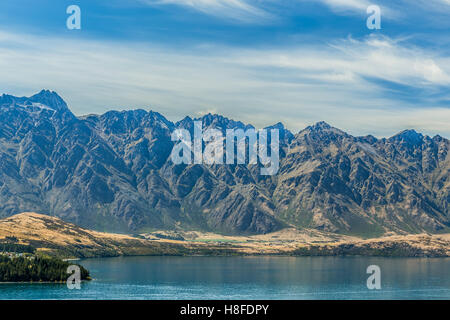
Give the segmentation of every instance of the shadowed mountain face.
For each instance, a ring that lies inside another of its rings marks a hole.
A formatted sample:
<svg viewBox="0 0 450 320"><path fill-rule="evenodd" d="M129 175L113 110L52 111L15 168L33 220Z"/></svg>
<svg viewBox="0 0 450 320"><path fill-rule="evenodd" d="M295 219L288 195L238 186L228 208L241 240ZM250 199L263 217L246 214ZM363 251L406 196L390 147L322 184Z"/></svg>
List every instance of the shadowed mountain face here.
<svg viewBox="0 0 450 320"><path fill-rule="evenodd" d="M169 157L172 149L171 132L178 127L192 130L194 120L188 117L176 123L170 122L159 113L140 110L118 112L114 111L78 118L72 114L63 100L55 92L43 91L29 98L19 98L3 94L0 99L0 216L4 217L26 211L49 213L85 227L111 231L135 231L168 228L199 229L227 233L267 233L289 225L314 228L334 232L367 235L379 235L387 231L404 232L443 232L450 227L449 203L450 199L450 174L449 140L438 136L433 138L408 130L388 139L377 139L371 136L354 137L322 122L307 128L294 135L279 123L271 127L280 129L280 168L276 176L261 176L256 165L174 165ZM223 131L234 128L247 129L251 126L216 115L208 114L199 119L203 122L203 128L216 128Z"/></svg>

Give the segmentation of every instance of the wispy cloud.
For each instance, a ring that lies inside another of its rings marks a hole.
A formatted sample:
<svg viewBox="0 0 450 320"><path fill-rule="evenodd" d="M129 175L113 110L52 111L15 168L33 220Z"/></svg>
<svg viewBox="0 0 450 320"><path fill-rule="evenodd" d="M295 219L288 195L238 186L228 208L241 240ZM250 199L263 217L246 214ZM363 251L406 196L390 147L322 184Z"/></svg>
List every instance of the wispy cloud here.
<svg viewBox="0 0 450 320"><path fill-rule="evenodd" d="M317 0L327 6L333 11L338 14L355 14L361 16L365 16L367 13L367 8L372 5L377 5L380 7L383 18L393 19L397 19L402 16L394 7L391 2L377 1L375 2L367 0Z"/></svg>
<svg viewBox="0 0 450 320"><path fill-rule="evenodd" d="M414 0L416 1L404 0L395 1L387 0L379 0L375 1L367 0L298 0L301 1L317 1L325 5L338 14L349 14L366 15L367 8L371 5L377 5L381 8L382 18L390 20L402 20L406 23L414 17L412 24L417 23L421 20L427 20L434 17L429 17L424 15L425 12L432 12L441 15L449 15L450 13L449 8L450 0Z"/></svg>
<svg viewBox="0 0 450 320"><path fill-rule="evenodd" d="M351 38L341 40L319 47L310 47L306 46L288 51L278 51L268 52L262 57L247 55L248 59L244 64L265 66L269 65L282 68L297 69L303 77L309 77L337 82L360 81L362 77L376 78L415 87L433 86L435 85L450 86L450 58L422 49L404 44L400 41L385 37L372 35L363 40L358 40Z"/></svg>
<svg viewBox="0 0 450 320"><path fill-rule="evenodd" d="M264 21L270 20L273 16L258 6L251 4L251 1L245 0L139 0L144 3L152 6L171 5L177 5L185 7L210 15L217 17L246 23Z"/></svg>
<svg viewBox="0 0 450 320"><path fill-rule="evenodd" d="M347 9L348 10L356 10L360 11L361 10L364 12L370 4L372 3L366 0L320 0L329 6L339 10Z"/></svg>
<svg viewBox="0 0 450 320"><path fill-rule="evenodd" d="M45 38L20 34L0 33L0 88L12 94L27 95L44 88L56 90L66 99L76 114L99 113L110 109L150 107L167 115L174 121L186 115L196 115L201 110L210 110L263 127L282 120L294 131L319 120L325 120L354 134L374 134L387 137L403 129L412 127L430 134L438 133L449 137L450 103L450 59L438 52L430 52L387 37L369 37L364 40L346 39L319 46L305 45L282 49L265 48L249 49L213 45L199 47L185 52L155 45L129 44L125 47L115 42L76 41L58 38Z"/></svg>

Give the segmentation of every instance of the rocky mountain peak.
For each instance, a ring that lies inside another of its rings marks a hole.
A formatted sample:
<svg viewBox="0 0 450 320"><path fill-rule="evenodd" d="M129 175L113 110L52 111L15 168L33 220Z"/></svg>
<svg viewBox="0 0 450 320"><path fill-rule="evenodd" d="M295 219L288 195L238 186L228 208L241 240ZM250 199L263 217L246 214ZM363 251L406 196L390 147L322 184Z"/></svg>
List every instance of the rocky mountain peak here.
<svg viewBox="0 0 450 320"><path fill-rule="evenodd" d="M32 102L40 103L53 109L57 111L62 110L68 110L67 104L66 103L56 92L48 90L43 90L38 93L30 97L29 100Z"/></svg>
<svg viewBox="0 0 450 320"><path fill-rule="evenodd" d="M187 116L181 120L175 123L175 127L179 128L190 129L192 128L193 119L191 117Z"/></svg>
<svg viewBox="0 0 450 320"><path fill-rule="evenodd" d="M269 130L274 129L278 129L279 131L281 141L282 140L287 140L284 142L289 143L290 143L294 137L294 135L292 132L285 128L284 124L280 122L279 122L275 124L264 128L264 129Z"/></svg>
<svg viewBox="0 0 450 320"><path fill-rule="evenodd" d="M309 127L308 128L315 131L320 131L333 129L333 127L324 121L320 121Z"/></svg>
<svg viewBox="0 0 450 320"><path fill-rule="evenodd" d="M417 145L423 142L424 136L420 133L419 133L412 129L407 129L409 130L405 130L390 138L389 140L399 142L405 142L409 144Z"/></svg>
<svg viewBox="0 0 450 320"><path fill-rule="evenodd" d="M205 128L215 128L224 130L229 129L243 128L242 129L248 127L240 121L235 121L221 115L208 113L200 118L194 120L201 120Z"/></svg>
<svg viewBox="0 0 450 320"><path fill-rule="evenodd" d="M17 105L22 106L39 106L44 108L48 108L57 111L65 110L69 111L66 103L56 92L47 90L43 90L38 93L30 97L18 97L10 95L3 94L0 98L0 105L11 106Z"/></svg>
<svg viewBox="0 0 450 320"><path fill-rule="evenodd" d="M284 127L283 123L279 122L275 124L264 128L267 129L272 129L285 130L285 125Z"/></svg>
<svg viewBox="0 0 450 320"><path fill-rule="evenodd" d="M328 142L333 140L340 139L346 137L351 137L343 131L330 125L324 121L320 121L313 125L309 126L303 130L298 133L297 137L309 137L314 140L325 142Z"/></svg>

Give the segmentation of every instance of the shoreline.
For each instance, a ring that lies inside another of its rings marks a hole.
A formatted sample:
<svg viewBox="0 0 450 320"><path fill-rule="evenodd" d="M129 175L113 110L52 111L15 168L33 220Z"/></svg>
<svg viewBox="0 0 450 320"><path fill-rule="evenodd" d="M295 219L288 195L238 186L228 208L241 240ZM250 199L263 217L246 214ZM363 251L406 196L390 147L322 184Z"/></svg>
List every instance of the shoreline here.
<svg viewBox="0 0 450 320"><path fill-rule="evenodd" d="M78 261L82 262L86 260L119 258L154 257L158 258L163 257L172 258L170 257L189 258L197 257L202 258L203 257L212 258L234 258L232 257L241 258L257 258L261 257L274 258L280 257L281 258L329 258L333 257L338 258L374 258L397 259L450 259L450 256L400 256L366 255L350 255L352 254L344 255L298 255L276 254L244 254L240 255L235 255L131 255L109 256L90 257L77 259Z"/></svg>

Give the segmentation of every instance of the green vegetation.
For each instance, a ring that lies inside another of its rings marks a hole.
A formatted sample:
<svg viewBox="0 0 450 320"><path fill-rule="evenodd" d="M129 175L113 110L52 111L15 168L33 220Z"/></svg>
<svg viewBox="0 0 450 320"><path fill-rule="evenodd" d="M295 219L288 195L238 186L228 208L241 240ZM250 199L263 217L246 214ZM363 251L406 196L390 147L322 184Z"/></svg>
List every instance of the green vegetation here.
<svg viewBox="0 0 450 320"><path fill-rule="evenodd" d="M347 244L343 244L335 246L320 246L314 245L302 247L290 252L290 255L297 256L372 256L395 257L446 257L446 249L436 249L431 251L405 243L399 243L393 242L391 243L375 243L375 245L365 244L361 245Z"/></svg>
<svg viewBox="0 0 450 320"><path fill-rule="evenodd" d="M226 239L224 238L220 238L216 239L199 239L189 240L192 242L209 243L209 242L218 243L239 243L244 242L241 240ZM247 241L243 241L245 242L247 242Z"/></svg>
<svg viewBox="0 0 450 320"><path fill-rule="evenodd" d="M67 273L67 268L72 264L56 258L41 256L13 254L9 253L10 254L0 254L0 282L29 282L33 281L50 282L61 282L66 281L70 274ZM80 265L81 280L90 280L89 271Z"/></svg>
<svg viewBox="0 0 450 320"><path fill-rule="evenodd" d="M280 213L279 216L280 219L288 224L291 224L299 228L309 228L313 227L313 214L310 210L300 209L296 212L296 208L292 207L289 208L289 209Z"/></svg>
<svg viewBox="0 0 450 320"><path fill-rule="evenodd" d="M5 243L0 243L0 252L8 252L25 253L29 253L31 254L35 252L35 248L29 245L17 244L18 243L3 242Z"/></svg>

